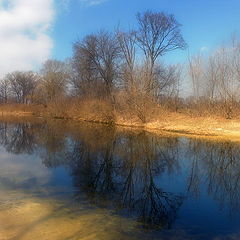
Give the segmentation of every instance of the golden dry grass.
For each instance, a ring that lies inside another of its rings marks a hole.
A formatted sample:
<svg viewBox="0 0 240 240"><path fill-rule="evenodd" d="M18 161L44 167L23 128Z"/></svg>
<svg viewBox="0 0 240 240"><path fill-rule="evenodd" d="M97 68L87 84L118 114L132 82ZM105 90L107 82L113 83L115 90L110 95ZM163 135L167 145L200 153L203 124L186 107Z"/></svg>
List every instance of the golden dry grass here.
<svg viewBox="0 0 240 240"><path fill-rule="evenodd" d="M127 120L119 118L116 123L122 126L141 128L147 131L152 132L159 134L170 134L201 138L206 138L216 140L223 140L240 141L240 120L228 120L223 118L217 117L196 117L190 116L186 114L167 112L169 113L164 114L145 124L135 121L131 120L133 119Z"/></svg>
<svg viewBox="0 0 240 240"><path fill-rule="evenodd" d="M67 119L71 119L77 121L82 121L102 123L112 123L114 117L115 124L121 126L135 128L140 128L152 132L162 134L163 131L180 135L185 135L195 137L201 137L214 139L240 141L240 119L234 119L231 120L214 116L196 116L185 113L178 113L165 110L161 112L161 111L146 123L142 123L134 114L128 113L124 113L114 112L115 116L113 116L109 105L104 102L89 101L84 102L83 106L73 105L69 106L66 116ZM0 105L0 118L12 117L16 116L21 118L22 117L32 116L53 117L65 118L63 113L50 115L48 110L38 106L30 106L18 105Z"/></svg>

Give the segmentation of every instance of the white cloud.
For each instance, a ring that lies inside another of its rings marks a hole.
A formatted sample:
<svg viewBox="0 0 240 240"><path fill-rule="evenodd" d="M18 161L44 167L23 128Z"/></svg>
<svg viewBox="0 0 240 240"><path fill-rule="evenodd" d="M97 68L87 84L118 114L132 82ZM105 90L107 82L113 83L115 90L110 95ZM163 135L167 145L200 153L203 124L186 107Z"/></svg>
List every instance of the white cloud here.
<svg viewBox="0 0 240 240"><path fill-rule="evenodd" d="M0 0L0 77L11 71L20 70L31 70L48 58L50 55L53 44L51 37L49 35L49 31L54 18L54 0Z"/></svg>
<svg viewBox="0 0 240 240"><path fill-rule="evenodd" d="M109 0L80 0L81 3L87 6L93 6L101 4Z"/></svg>

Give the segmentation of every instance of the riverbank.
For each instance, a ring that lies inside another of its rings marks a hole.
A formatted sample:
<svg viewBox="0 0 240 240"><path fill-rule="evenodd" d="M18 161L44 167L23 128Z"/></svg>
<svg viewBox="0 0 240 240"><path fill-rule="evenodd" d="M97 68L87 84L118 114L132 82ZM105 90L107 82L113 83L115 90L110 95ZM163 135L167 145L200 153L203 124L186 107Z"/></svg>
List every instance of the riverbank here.
<svg viewBox="0 0 240 240"><path fill-rule="evenodd" d="M216 140L221 140L240 141L240 119L231 119L231 120L218 117L206 117L192 116L188 114L172 112L168 112L163 115L161 115L146 123L142 123L136 118L126 118L126 116L123 117L119 114L116 116L114 124L117 126L130 129L140 129L157 134L165 134L185 136L197 138L206 138ZM110 124L108 121L101 118L91 118L87 115L81 115L81 117L70 117L64 118L60 116L52 116L48 114L44 115L42 111L35 111L36 109L32 107L22 107L14 108L14 106L10 108L9 107L5 108L1 107L0 110L0 118L9 118L16 117L20 118L25 117L39 117L49 119L62 119L76 121L80 121L106 124Z"/></svg>
<svg viewBox="0 0 240 240"><path fill-rule="evenodd" d="M224 141L231 141L240 142L240 120L230 120L222 118L212 117L195 117L184 114L178 113L169 113L168 115L161 119L144 124L128 121L118 121L117 124L123 127L133 128L141 128L149 132L157 134L164 134L184 136L195 138L200 138Z"/></svg>

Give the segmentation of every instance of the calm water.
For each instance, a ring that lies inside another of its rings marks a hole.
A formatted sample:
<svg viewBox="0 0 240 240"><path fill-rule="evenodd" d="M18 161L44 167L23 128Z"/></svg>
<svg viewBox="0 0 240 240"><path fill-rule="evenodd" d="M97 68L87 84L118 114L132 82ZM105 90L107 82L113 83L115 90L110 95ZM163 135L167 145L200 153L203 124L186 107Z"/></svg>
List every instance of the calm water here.
<svg viewBox="0 0 240 240"><path fill-rule="evenodd" d="M177 240L190 239L218 240L233 239L240 239L240 145L236 143L224 142L216 142L178 137L157 136L141 131L128 131L100 125L66 123L61 120L47 123L41 120L25 121L15 122L0 122L0 240L7 239L48 239L52 240L87 239L113 240L124 239L173 239Z"/></svg>

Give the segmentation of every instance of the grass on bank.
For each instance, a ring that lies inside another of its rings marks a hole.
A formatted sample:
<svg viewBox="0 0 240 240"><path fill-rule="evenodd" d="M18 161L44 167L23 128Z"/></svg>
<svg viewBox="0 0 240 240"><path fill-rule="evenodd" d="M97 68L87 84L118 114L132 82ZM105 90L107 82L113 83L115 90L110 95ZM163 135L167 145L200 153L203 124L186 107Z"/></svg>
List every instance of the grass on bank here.
<svg viewBox="0 0 240 240"><path fill-rule="evenodd" d="M236 118L232 119L227 119L216 114L208 114L205 112L200 113L189 109L181 109L177 111L169 110L169 108L159 107L146 109L146 121L144 122L139 118L137 110L128 108L125 106L121 106L117 108L113 108L112 105L104 101L97 100L71 101L59 100L51 103L46 107L42 105L24 104L4 104L0 105L0 117L9 116L17 116L21 117L26 116L34 116L50 118L75 120L119 125L127 127L138 127L150 131L166 131L179 134L188 135L192 135L219 138L240 141L240 119Z"/></svg>

